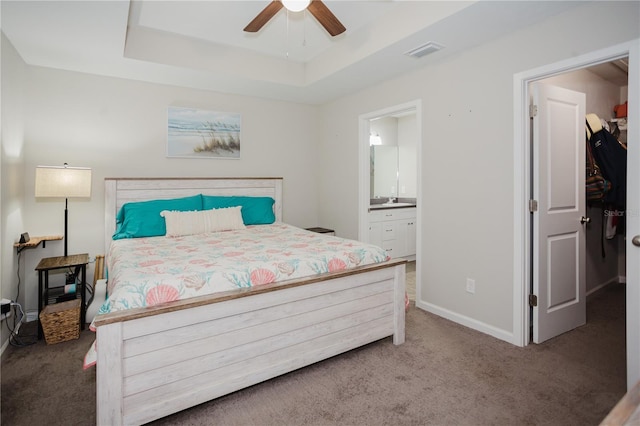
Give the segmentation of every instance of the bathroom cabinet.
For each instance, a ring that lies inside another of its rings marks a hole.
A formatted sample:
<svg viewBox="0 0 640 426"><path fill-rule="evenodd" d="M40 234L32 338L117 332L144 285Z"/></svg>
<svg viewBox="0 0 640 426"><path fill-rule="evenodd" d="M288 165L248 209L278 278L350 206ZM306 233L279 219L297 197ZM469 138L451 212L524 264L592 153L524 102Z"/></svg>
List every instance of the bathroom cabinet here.
<svg viewBox="0 0 640 426"><path fill-rule="evenodd" d="M369 242L383 248L391 258L410 258L416 254L416 208L389 208L369 212Z"/></svg>

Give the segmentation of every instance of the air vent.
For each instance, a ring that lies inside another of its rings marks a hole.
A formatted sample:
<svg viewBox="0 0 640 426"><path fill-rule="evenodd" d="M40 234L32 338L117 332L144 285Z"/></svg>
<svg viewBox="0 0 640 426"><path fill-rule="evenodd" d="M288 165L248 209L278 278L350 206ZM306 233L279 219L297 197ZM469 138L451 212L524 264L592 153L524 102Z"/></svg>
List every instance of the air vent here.
<svg viewBox="0 0 640 426"><path fill-rule="evenodd" d="M430 41L423 45L417 47L404 53L405 55L418 58L429 54L437 51L443 48L444 46L438 43Z"/></svg>

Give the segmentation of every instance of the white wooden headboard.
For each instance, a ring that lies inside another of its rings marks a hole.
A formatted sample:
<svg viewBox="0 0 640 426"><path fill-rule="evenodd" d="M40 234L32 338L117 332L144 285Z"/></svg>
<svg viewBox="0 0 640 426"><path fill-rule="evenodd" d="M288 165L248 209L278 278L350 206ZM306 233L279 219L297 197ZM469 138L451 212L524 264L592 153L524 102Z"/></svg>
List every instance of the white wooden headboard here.
<svg viewBox="0 0 640 426"><path fill-rule="evenodd" d="M277 221L282 221L282 178L274 178L105 178L105 255L108 251L112 236L115 232L115 220L117 213L124 203L131 202L184 197L198 194L228 196L232 195L243 196L267 196L275 199L274 212Z"/></svg>

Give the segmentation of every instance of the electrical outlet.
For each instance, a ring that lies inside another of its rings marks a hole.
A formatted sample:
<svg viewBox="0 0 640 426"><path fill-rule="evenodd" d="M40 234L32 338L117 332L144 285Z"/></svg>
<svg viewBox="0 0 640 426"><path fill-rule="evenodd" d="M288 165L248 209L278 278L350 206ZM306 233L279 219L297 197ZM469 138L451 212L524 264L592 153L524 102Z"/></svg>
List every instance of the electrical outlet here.
<svg viewBox="0 0 640 426"><path fill-rule="evenodd" d="M466 283L466 291L473 294L475 293L475 280L470 278L467 278Z"/></svg>

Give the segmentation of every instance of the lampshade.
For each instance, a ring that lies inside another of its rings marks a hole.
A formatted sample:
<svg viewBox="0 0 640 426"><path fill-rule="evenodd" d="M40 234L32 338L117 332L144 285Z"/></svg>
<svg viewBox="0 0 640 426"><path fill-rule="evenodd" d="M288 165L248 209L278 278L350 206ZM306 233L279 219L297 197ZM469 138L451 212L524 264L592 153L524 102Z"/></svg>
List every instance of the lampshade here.
<svg viewBox="0 0 640 426"><path fill-rule="evenodd" d="M288 10L292 12L299 12L304 10L308 7L311 2L310 0L281 0L282 3L284 7Z"/></svg>
<svg viewBox="0 0 640 426"><path fill-rule="evenodd" d="M91 168L69 167L43 166L37 166L35 177L35 197L54 197L58 198L91 197Z"/></svg>

